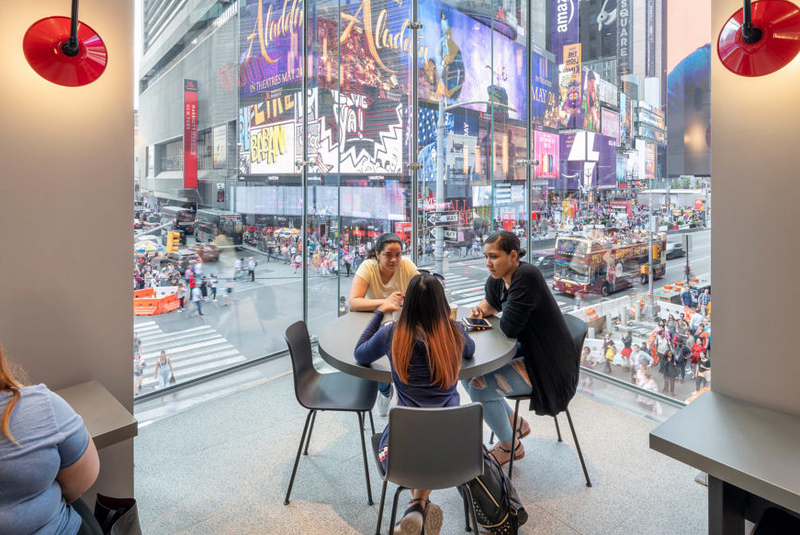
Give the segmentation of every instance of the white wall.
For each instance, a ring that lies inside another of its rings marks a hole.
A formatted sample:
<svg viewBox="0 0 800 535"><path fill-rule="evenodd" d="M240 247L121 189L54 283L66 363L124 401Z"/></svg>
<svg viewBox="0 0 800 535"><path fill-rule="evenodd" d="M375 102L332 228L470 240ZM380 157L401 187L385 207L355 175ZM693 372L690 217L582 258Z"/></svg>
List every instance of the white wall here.
<svg viewBox="0 0 800 535"><path fill-rule="evenodd" d="M118 0L80 2L80 19L94 28L105 41L110 59L107 70L96 83L80 88L59 87L38 76L26 63L21 46L26 29L38 19L55 15L69 16L69 2L52 0L6 4L0 22L0 61L5 75L0 87L0 256L0 340L7 354L25 367L33 383L43 382L55 389L98 378L128 409L132 410L131 351L132 327L131 260L132 233L131 216L133 153L132 73L133 2ZM96 489L114 495L131 496L133 492L133 444L129 441L101 451L101 474Z"/></svg>
<svg viewBox="0 0 800 535"><path fill-rule="evenodd" d="M798 171L800 120L797 91L800 86L800 58L772 75L750 79L732 74L721 64L715 49L716 38L724 23L741 5L740 0L712 0L712 187L714 198L712 242L713 305L713 390L800 416L800 284L800 271L800 177Z"/></svg>

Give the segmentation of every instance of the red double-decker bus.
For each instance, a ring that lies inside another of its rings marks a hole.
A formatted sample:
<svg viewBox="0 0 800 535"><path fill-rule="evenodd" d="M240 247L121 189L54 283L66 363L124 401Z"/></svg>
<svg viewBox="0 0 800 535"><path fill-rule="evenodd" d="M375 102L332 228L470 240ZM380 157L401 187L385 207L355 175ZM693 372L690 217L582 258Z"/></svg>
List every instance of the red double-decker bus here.
<svg viewBox="0 0 800 535"><path fill-rule="evenodd" d="M559 237L556 242L555 255L555 271L553 281L553 290L574 295L578 293L606 295L633 286L638 281L648 283L649 241L646 232L612 234L598 237ZM666 233L653 234L653 274L656 279L664 276L666 271Z"/></svg>

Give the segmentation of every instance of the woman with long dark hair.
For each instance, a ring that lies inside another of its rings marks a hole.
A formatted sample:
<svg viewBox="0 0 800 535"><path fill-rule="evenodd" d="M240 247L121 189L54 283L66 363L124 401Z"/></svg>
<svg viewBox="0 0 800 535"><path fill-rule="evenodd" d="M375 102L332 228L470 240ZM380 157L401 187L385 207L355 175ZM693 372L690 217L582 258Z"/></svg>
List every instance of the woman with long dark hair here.
<svg viewBox="0 0 800 535"><path fill-rule="evenodd" d="M391 365L393 382L398 394L398 406L435 407L458 406L461 400L456 389L462 358L471 358L474 353L474 344L461 326L450 319L450 309L441 283L432 274L420 274L412 278L405 295L405 302L397 322L380 327L385 314L399 310L395 301L387 300L378 307L372 319L356 345L355 358L360 364L369 364L387 354ZM394 532L406 535L418 535L424 526L425 535L437 535L442 526L442 513L440 508L428 500L431 490L413 489L411 504ZM380 440L381 461L386 467L388 425Z"/></svg>
<svg viewBox="0 0 800 535"><path fill-rule="evenodd" d="M484 420L500 440L490 451L500 465L510 462L512 451L516 460L524 457L524 449L520 440L530 433L530 425L521 417L517 427L517 437L512 437L513 411L504 398L513 395L531 395L531 409L541 414L555 415L564 410L577 389L579 355L560 309L539 269L520 260L525 254L516 235L508 231L499 231L488 237L484 244L484 254L490 275L485 284L485 298L472 310L471 317L487 317L503 312L499 326L504 335L518 339L518 352L512 362L490 374L472 379L465 385L473 401L481 402L484 408Z"/></svg>
<svg viewBox="0 0 800 535"><path fill-rule="evenodd" d="M398 307L402 307L404 295L411 279L419 272L412 261L402 254L402 242L396 234L385 233L378 238L373 248L368 252L367 259L358 267L352 282L348 306L351 311L374 311L386 301L390 301ZM379 390L381 394L378 400L378 416L386 417L393 393L392 385L388 383L379 383Z"/></svg>
<svg viewBox="0 0 800 535"><path fill-rule="evenodd" d="M99 458L93 442L81 419L63 399L43 385L26 386L12 371L4 355L0 349L0 468L0 532L17 534L40 533L69 534L68 535L102 533L87 505L78 499L95 481L99 472Z"/></svg>

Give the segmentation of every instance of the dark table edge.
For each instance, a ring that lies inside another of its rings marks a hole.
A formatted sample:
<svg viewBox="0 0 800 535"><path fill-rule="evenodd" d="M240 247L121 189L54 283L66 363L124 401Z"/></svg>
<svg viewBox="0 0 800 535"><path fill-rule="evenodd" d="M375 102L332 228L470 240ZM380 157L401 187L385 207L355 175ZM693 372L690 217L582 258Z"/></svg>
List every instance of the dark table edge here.
<svg viewBox="0 0 800 535"><path fill-rule="evenodd" d="M700 470L718 479L742 489L746 492L756 495L792 511L800 513L800 495L753 475L731 467L670 440L658 434L660 426L649 433L649 447L654 450L687 465Z"/></svg>
<svg viewBox="0 0 800 535"><path fill-rule="evenodd" d="M512 361L516 353L516 344L512 344L507 353L489 362L480 365L462 369L459 374L459 380L468 379L481 376L496 370ZM361 370L359 376L368 380L380 382L392 382L391 372L375 369L367 365L360 365ZM356 364L350 364L344 363L326 352L321 344L317 343L320 355L324 361L339 371L350 374L350 372ZM499 320L492 317L491 321L494 329L499 329ZM319 343L320 338L318 335L317 339Z"/></svg>

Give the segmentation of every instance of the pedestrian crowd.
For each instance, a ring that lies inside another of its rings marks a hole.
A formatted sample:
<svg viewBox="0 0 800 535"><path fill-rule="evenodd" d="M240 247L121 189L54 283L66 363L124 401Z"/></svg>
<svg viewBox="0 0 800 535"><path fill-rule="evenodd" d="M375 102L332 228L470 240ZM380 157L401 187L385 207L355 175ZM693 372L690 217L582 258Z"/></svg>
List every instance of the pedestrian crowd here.
<svg viewBox="0 0 800 535"><path fill-rule="evenodd" d="M695 301L692 308L686 306L685 311L676 317L670 313L666 319L660 319L657 326L646 340L635 343L631 329L627 330L618 341L613 340L611 332L604 335L600 355L592 355L592 349L588 346L584 347L581 362L582 366L593 368L602 362L604 374L613 374L611 363L621 363L625 371L630 373L630 382L651 391L655 390L675 397L675 383L685 383L687 374L695 383L695 393L709 385L711 373L711 341L710 292L706 289ZM657 372L662 378L662 387L658 388L654 376Z"/></svg>

